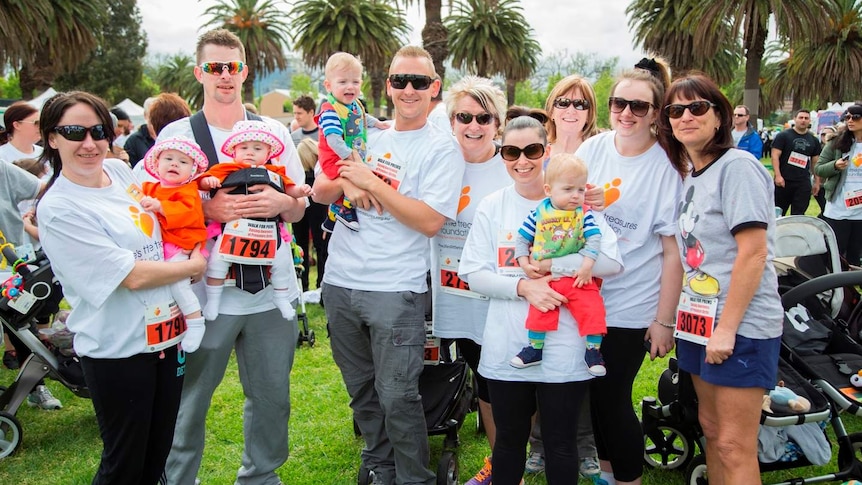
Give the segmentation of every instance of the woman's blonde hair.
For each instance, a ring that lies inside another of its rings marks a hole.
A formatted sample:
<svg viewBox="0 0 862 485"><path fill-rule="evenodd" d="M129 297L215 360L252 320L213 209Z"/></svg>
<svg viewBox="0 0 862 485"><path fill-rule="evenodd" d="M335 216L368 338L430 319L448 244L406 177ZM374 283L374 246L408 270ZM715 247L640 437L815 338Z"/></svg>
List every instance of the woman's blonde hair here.
<svg viewBox="0 0 862 485"><path fill-rule="evenodd" d="M303 167L305 171L313 170L318 160L319 156L318 142L311 138L303 138L297 146L297 151Z"/></svg>

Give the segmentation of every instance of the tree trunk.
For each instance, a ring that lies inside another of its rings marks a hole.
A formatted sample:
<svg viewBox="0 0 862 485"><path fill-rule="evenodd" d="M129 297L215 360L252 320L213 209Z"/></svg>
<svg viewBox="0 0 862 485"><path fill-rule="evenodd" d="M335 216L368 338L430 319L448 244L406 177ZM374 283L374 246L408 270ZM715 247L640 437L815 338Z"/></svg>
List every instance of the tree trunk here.
<svg viewBox="0 0 862 485"><path fill-rule="evenodd" d="M753 34L750 40L750 44L746 48L745 82L744 87L743 102L749 109L752 120L757 120L759 116L760 73L761 63L765 50L765 45L767 34L767 30L765 25L761 23L758 18L746 20L749 22L755 22L752 26Z"/></svg>
<svg viewBox="0 0 862 485"><path fill-rule="evenodd" d="M373 107L369 107L369 112L376 117L379 117L382 111L381 108L381 101L385 88L386 71L378 69L371 73L370 74L371 97Z"/></svg>
<svg viewBox="0 0 862 485"><path fill-rule="evenodd" d="M60 73L56 71L56 65L53 61L49 53L44 49L40 49L29 61L24 63L19 72L19 83L21 90L23 99L29 99L51 87L55 79Z"/></svg>
<svg viewBox="0 0 862 485"><path fill-rule="evenodd" d="M254 103L254 84L256 76L255 70L250 68L249 73L243 85L243 93L242 97L244 102Z"/></svg>
<svg viewBox="0 0 862 485"><path fill-rule="evenodd" d="M442 22L442 0L424 0L426 19L426 23L422 31L423 46L431 55L434 62L435 69L441 80L441 86L445 76L445 67L444 63L449 54L448 47L448 34L446 29Z"/></svg>
<svg viewBox="0 0 862 485"><path fill-rule="evenodd" d="M511 77L506 77L506 89L507 103L509 107L515 104L515 97L516 85L517 81Z"/></svg>

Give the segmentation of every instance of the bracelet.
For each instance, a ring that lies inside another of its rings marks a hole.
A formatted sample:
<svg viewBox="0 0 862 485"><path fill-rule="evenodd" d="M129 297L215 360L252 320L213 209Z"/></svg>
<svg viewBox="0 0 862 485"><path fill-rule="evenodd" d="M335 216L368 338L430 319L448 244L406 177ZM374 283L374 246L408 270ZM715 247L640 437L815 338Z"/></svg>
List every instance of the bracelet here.
<svg viewBox="0 0 862 485"><path fill-rule="evenodd" d="M654 318L652 321L652 323L657 323L662 326L666 328L675 328L675 325L672 323L666 323Z"/></svg>

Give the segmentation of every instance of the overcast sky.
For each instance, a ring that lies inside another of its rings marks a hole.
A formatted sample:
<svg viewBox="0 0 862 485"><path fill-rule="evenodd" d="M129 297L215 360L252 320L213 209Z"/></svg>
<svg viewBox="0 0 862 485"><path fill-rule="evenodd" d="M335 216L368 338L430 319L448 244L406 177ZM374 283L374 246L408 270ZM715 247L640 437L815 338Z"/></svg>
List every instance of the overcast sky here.
<svg viewBox="0 0 862 485"><path fill-rule="evenodd" d="M545 53L567 49L569 53L582 52L595 52L602 58L619 57L619 67L629 67L644 55L633 47L625 9L631 0L604 0L597 2L590 0L559 1L539 0L521 0L524 14L542 48ZM145 0L138 3L143 19L143 30L147 33L150 54L171 54L179 52L192 53L199 32L198 28L206 20L202 15L206 8L217 3L213 0ZM408 18L413 30L410 37L411 43L421 44L421 30L424 23L421 7L414 5L408 9Z"/></svg>

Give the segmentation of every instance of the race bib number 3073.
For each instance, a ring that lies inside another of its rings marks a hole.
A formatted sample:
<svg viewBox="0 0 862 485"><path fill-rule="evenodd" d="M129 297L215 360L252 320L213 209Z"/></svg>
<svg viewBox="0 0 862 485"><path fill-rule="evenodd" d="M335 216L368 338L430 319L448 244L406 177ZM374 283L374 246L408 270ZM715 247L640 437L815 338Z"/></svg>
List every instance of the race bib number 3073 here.
<svg viewBox="0 0 862 485"><path fill-rule="evenodd" d="M682 292L677 310L675 337L702 345L706 345L715 327L718 301L716 298L708 298L690 295Z"/></svg>

